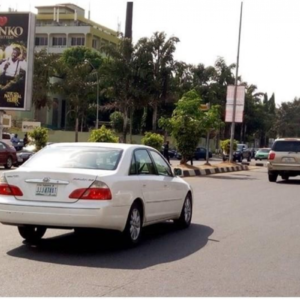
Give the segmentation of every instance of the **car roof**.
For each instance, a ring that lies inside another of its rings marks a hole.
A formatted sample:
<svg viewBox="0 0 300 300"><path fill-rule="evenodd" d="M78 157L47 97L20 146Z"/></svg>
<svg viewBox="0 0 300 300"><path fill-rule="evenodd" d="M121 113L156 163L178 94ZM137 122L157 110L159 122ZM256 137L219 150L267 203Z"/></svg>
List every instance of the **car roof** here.
<svg viewBox="0 0 300 300"><path fill-rule="evenodd" d="M69 143L56 143L48 145L47 147L54 147L52 148L61 147L84 147L91 146L89 147L109 148L121 149L123 150L141 148L147 148L152 149L154 148L144 145L133 144L115 143L109 143L91 142L73 142Z"/></svg>
<svg viewBox="0 0 300 300"><path fill-rule="evenodd" d="M278 141L300 141L300 138L294 138L290 137L292 138L279 138L275 140L275 142Z"/></svg>

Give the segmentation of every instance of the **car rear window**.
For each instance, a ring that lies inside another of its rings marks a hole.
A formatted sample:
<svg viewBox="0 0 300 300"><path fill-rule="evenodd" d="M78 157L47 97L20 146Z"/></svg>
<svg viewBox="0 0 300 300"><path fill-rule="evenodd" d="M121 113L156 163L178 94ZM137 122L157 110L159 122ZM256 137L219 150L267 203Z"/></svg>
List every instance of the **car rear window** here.
<svg viewBox="0 0 300 300"><path fill-rule="evenodd" d="M25 167L34 168L52 169L59 168L70 168L87 169L110 170L114 170L117 168L120 158L122 154L122 149L109 148L101 147L70 147L66 146L54 147L48 146L31 157L24 165Z"/></svg>
<svg viewBox="0 0 300 300"><path fill-rule="evenodd" d="M272 150L278 152L300 152L300 141L276 141L273 145Z"/></svg>

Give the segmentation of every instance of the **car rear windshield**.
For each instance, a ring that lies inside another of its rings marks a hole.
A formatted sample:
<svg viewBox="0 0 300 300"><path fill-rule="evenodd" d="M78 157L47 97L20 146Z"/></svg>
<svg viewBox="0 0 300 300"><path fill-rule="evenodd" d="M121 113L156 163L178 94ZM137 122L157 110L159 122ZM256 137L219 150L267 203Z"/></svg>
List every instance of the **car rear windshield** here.
<svg viewBox="0 0 300 300"><path fill-rule="evenodd" d="M270 151L270 149L260 149L259 152L265 153L269 153Z"/></svg>
<svg viewBox="0 0 300 300"><path fill-rule="evenodd" d="M24 165L25 167L34 168L52 169L59 168L71 168L88 169L111 170L115 170L117 167L122 154L122 149L109 148L103 147L72 147L64 146L58 147L48 146L32 156Z"/></svg>
<svg viewBox="0 0 300 300"><path fill-rule="evenodd" d="M273 151L282 152L300 152L300 141L276 141L273 146L272 149Z"/></svg>

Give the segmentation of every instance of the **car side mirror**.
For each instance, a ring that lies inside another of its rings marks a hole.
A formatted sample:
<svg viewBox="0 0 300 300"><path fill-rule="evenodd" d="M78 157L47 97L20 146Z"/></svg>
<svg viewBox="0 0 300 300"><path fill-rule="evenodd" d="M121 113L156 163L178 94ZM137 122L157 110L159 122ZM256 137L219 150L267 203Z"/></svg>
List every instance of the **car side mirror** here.
<svg viewBox="0 0 300 300"><path fill-rule="evenodd" d="M182 169L178 168L174 168L174 172L175 176L182 176L182 172L183 174Z"/></svg>

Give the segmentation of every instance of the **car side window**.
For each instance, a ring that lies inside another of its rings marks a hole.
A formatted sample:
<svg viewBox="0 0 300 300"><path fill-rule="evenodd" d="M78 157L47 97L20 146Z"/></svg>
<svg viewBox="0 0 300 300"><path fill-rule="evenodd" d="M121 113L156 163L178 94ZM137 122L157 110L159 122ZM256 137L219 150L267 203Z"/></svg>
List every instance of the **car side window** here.
<svg viewBox="0 0 300 300"><path fill-rule="evenodd" d="M136 170L137 174L142 175L147 175L156 174L156 171L151 159L149 155L147 150L142 149L134 151L134 155L136 164Z"/></svg>
<svg viewBox="0 0 300 300"><path fill-rule="evenodd" d="M159 175L168 176L172 176L172 172L170 167L166 162L161 155L156 152L151 150L150 152L152 157L154 161Z"/></svg>
<svg viewBox="0 0 300 300"><path fill-rule="evenodd" d="M0 150L5 150L6 148L4 144L0 142Z"/></svg>

